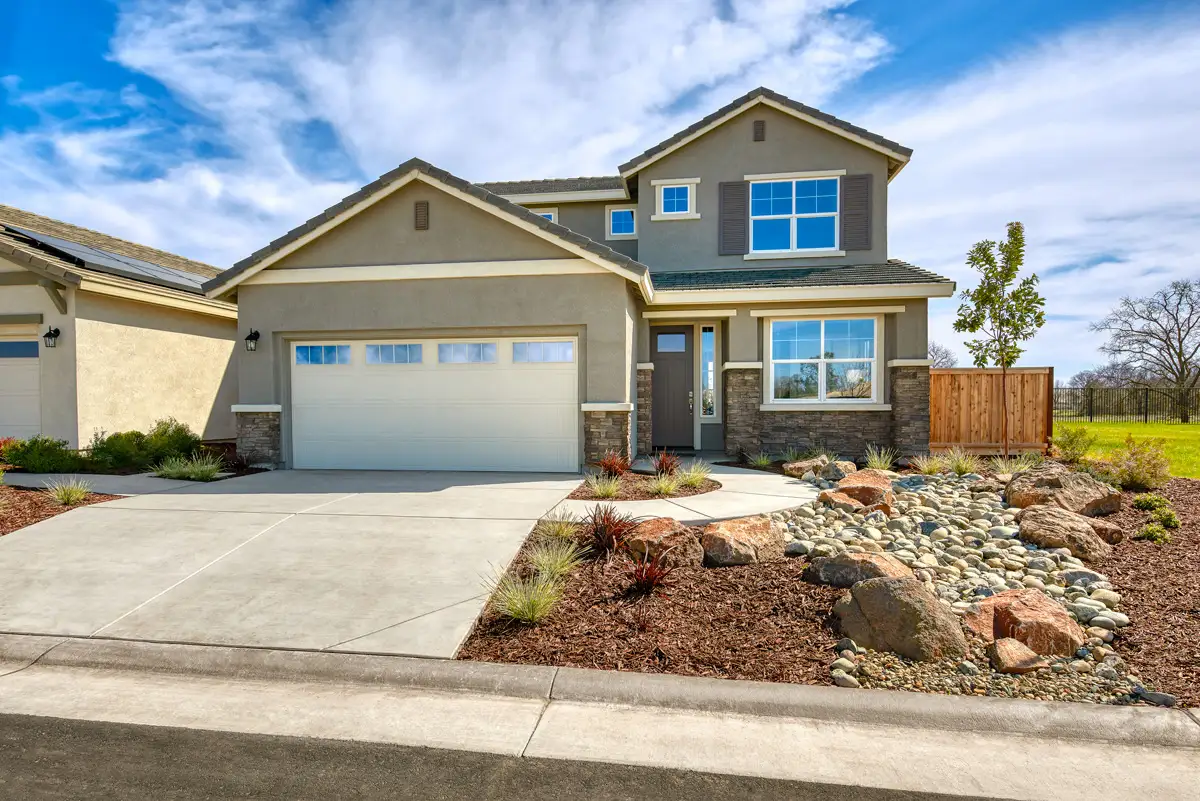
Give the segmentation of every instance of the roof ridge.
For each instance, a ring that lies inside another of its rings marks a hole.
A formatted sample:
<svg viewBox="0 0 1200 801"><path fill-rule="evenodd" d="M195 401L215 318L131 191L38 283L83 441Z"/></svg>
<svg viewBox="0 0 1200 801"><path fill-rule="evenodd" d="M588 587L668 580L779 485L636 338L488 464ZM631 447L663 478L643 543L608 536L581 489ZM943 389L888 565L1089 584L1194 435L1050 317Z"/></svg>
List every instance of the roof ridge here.
<svg viewBox="0 0 1200 801"><path fill-rule="evenodd" d="M103 249L106 242L134 252L112 251L119 255L150 261L164 267L171 267L208 278L220 273L220 268L164 250L125 239L26 210L0 203L0 224L29 229L50 236L54 236ZM71 236L81 234L99 241L77 241ZM165 257L167 263L152 260Z"/></svg>

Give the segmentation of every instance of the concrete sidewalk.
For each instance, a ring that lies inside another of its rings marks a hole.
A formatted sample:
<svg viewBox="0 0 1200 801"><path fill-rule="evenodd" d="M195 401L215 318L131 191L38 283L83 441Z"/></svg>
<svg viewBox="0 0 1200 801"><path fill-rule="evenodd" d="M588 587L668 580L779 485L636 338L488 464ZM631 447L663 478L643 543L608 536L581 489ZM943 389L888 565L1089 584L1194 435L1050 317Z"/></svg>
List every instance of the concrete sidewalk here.
<svg viewBox="0 0 1200 801"><path fill-rule="evenodd" d="M12 636L0 638L0 713L253 734L318 738L487 753L511 757L614 764L785 781L804 786L826 785L966 797L1054 800L1076 796L1089 785L1105 799L1193 799L1200 782L1200 723L1185 711L938 696L435 660Z"/></svg>

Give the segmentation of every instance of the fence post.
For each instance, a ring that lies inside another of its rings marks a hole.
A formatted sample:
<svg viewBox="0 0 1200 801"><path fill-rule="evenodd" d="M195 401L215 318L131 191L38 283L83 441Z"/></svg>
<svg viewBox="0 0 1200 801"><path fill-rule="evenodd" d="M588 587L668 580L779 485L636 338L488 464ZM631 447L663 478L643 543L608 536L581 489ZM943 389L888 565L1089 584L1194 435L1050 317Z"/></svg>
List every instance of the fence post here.
<svg viewBox="0 0 1200 801"><path fill-rule="evenodd" d="M1147 386L1144 390L1144 408L1143 423L1149 423L1149 411L1150 391Z"/></svg>
<svg viewBox="0 0 1200 801"><path fill-rule="evenodd" d="M1094 387L1089 386L1086 390L1087 394L1087 405L1089 422L1094 422Z"/></svg>

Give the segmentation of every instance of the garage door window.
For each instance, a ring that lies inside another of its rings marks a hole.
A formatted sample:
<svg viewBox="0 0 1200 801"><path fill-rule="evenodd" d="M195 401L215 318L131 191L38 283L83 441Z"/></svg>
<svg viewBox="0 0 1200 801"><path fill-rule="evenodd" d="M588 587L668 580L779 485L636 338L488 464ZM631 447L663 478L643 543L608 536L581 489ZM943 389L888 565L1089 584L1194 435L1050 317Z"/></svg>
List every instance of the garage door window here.
<svg viewBox="0 0 1200 801"><path fill-rule="evenodd" d="M574 361L573 347L574 343L570 341L563 341L559 342L513 342L513 362L518 363L570 363Z"/></svg>
<svg viewBox="0 0 1200 801"><path fill-rule="evenodd" d="M34 341L0 341L0 358L37 358L39 354L38 342Z"/></svg>
<svg viewBox="0 0 1200 801"><path fill-rule="evenodd" d="M351 354L349 345L297 345L296 350L296 365L351 365Z"/></svg>
<svg viewBox="0 0 1200 801"><path fill-rule="evenodd" d="M454 363L458 364L473 363L495 363L497 359L497 343L443 343L438 345L438 358L440 363Z"/></svg>
<svg viewBox="0 0 1200 801"><path fill-rule="evenodd" d="M366 360L368 364L420 364L422 360L422 344L367 344L366 349Z"/></svg>

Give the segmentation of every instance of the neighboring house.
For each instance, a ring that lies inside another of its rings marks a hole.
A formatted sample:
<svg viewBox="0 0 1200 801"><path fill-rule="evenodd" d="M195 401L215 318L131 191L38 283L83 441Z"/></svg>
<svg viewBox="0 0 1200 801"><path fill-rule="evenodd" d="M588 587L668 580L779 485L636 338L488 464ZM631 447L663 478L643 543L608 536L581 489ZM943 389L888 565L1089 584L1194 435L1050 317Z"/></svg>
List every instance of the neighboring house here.
<svg viewBox="0 0 1200 801"><path fill-rule="evenodd" d="M236 378L232 356L237 335L236 306L203 296L201 282L220 273L214 267L0 204L0 437L26 437L40 433L67 441L73 447L87 447L95 433L148 429L156 419L172 416L188 424L205 439L232 439L235 421L229 407L236 399Z"/></svg>
<svg viewBox="0 0 1200 801"><path fill-rule="evenodd" d="M952 296L953 282L887 256L887 186L910 159L910 149L765 89L757 89L624 164L612 177L473 184L414 158L204 284L208 296L238 301L241 334L259 336L255 352L239 351L238 446L253 459L299 468L575 470L608 450L723 450L731 454L825 446L858 457L871 442L914 454L928 449L927 298Z"/></svg>

